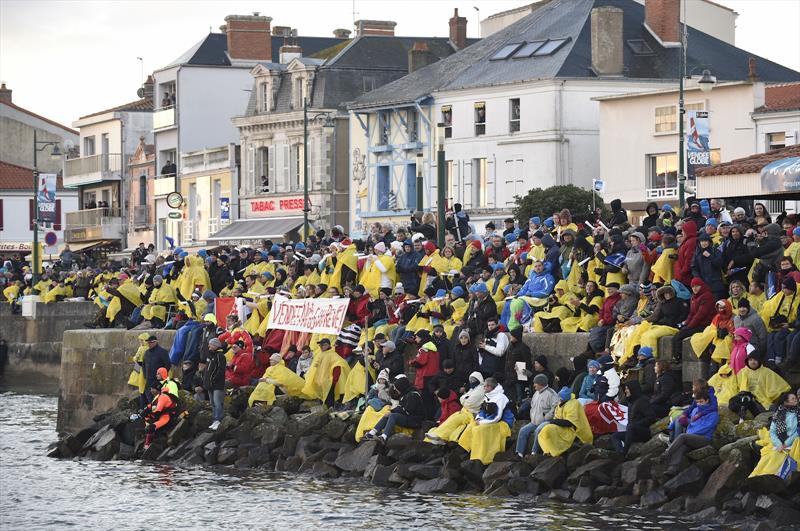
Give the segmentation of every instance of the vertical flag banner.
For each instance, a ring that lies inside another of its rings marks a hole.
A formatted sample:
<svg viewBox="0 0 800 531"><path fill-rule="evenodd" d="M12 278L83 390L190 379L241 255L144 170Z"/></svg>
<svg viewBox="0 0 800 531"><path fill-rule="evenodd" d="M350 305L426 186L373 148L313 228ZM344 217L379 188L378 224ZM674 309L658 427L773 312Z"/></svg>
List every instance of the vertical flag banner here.
<svg viewBox="0 0 800 531"><path fill-rule="evenodd" d="M687 166L687 178L691 180L695 180L695 171L711 165L711 153L709 145L709 130L708 111L703 111L691 110L687 112L688 129L686 138Z"/></svg>
<svg viewBox="0 0 800 531"><path fill-rule="evenodd" d="M220 204L220 220L230 220L230 201L228 197L224 198L219 198Z"/></svg>
<svg viewBox="0 0 800 531"><path fill-rule="evenodd" d="M40 222L47 222L54 223L56 219L56 174L46 174L40 173L38 176L38 218Z"/></svg>

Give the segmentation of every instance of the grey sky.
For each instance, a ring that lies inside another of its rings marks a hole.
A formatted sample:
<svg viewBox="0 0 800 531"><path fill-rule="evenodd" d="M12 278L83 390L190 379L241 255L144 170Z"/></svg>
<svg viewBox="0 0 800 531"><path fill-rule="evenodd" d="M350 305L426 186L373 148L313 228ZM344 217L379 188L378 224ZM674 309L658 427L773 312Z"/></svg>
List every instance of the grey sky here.
<svg viewBox="0 0 800 531"><path fill-rule="evenodd" d="M139 56L143 58L145 74L167 64L201 39L211 29L216 32L227 14L248 14L256 10L273 18L272 24L297 28L302 35L331 36L334 28L353 28L353 0L230 1L224 2L180 0L100 1L0 0L0 77L14 92L14 101L21 106L67 125L81 116L136 99L136 90L141 84ZM800 22L800 0L715 0L739 13L736 32L737 46L800 71L800 39L796 30ZM468 20L469 37L479 37L478 13L472 7L480 7L480 17L526 4L527 0L355 0L356 18L390 20L397 21L396 34L415 36L448 36L448 19L456 6Z"/></svg>

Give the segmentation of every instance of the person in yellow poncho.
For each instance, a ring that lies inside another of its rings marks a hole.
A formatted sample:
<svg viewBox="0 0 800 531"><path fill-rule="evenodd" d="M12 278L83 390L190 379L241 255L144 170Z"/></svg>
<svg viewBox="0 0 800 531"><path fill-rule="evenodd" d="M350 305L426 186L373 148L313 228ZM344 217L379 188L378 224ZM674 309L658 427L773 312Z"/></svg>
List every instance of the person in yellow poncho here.
<svg viewBox="0 0 800 531"><path fill-rule="evenodd" d="M121 321L127 321L134 309L142 306L141 294L137 285L129 279L127 275L120 275L120 279L110 279L107 289L108 294L112 296L106 310L105 317L111 327L117 320L122 324L127 324Z"/></svg>
<svg viewBox="0 0 800 531"><path fill-rule="evenodd" d="M542 427L537 437L538 446L545 455L559 456L571 448L576 438L585 444L590 444L594 441L590 425L581 403L574 396L569 387L564 387L558 392L561 402L556 408L552 419Z"/></svg>
<svg viewBox="0 0 800 531"><path fill-rule="evenodd" d="M784 256L790 257L795 265L800 267L800 227L795 227L792 231L792 243L786 248L784 252Z"/></svg>
<svg viewBox="0 0 800 531"><path fill-rule="evenodd" d="M762 365L760 356L756 350L748 354L746 366L736 375L739 391L729 402L729 409L740 416L740 422L744 420L748 412L755 416L768 410L781 394L790 390L789 384L775 372Z"/></svg>
<svg viewBox="0 0 800 531"><path fill-rule="evenodd" d="M674 277L674 265L678 257L678 250L674 247L675 243L675 237L669 234L665 234L662 239L662 244L663 250L651 269L653 276L652 282L666 285L670 284Z"/></svg>
<svg viewBox="0 0 800 531"><path fill-rule="evenodd" d="M358 276L358 258L356 255L356 246L349 240L344 240L340 243L334 242L330 247L331 254L324 259L321 277L321 282L330 288L335 288L341 293L345 285L354 285Z"/></svg>
<svg viewBox="0 0 800 531"><path fill-rule="evenodd" d="M561 331L560 326L561 321L574 315L578 307L572 304L577 300L573 293L568 290L568 286L566 280L560 280L555 284L554 292L548 299L548 306L545 310L537 312L534 317L533 330L538 333L545 332L554 332Z"/></svg>
<svg viewBox="0 0 800 531"><path fill-rule="evenodd" d="M177 287L184 299L189 299L193 290L194 291L197 287L201 292L211 288L211 282L207 271L204 266L204 260L199 256L187 256L184 260L185 264L179 276L179 283Z"/></svg>
<svg viewBox="0 0 800 531"><path fill-rule="evenodd" d="M470 460L479 460L486 465L491 463L497 453L505 451L506 443L511 434L511 427L514 421L514 416L508 408L509 400L502 387L495 378L489 377L484 382L485 398L480 410L475 418L466 428L458 439L458 444L470 453Z"/></svg>
<svg viewBox="0 0 800 531"><path fill-rule="evenodd" d="M275 353L270 356L269 361L270 365L265 371L258 384L248 399L248 403L251 408L257 402L263 402L270 406L274 403L276 395L275 391L276 387L284 394L289 396L305 398L303 391L306 382L293 371L286 367L284 361L279 353Z"/></svg>
<svg viewBox="0 0 800 531"><path fill-rule="evenodd" d="M134 363L134 367L128 379L128 384L138 390L140 407L144 407L147 403L145 392L146 390L146 380L144 372L144 356L149 347L147 341L150 336L150 332L143 332L138 335L139 346L136 352L130 360Z"/></svg>
<svg viewBox="0 0 800 531"><path fill-rule="evenodd" d="M420 260L418 264L421 275L420 279L419 296L423 296L427 287L435 280L438 275L447 272L447 262L440 254L435 243L431 241L427 241L423 246L425 255Z"/></svg>
<svg viewBox="0 0 800 531"><path fill-rule="evenodd" d="M364 271L362 274L361 283L373 299L378 299L380 288L393 288L397 281L397 275L394 257L386 250L386 246L383 242L379 242L374 247L374 254L368 256Z"/></svg>
<svg viewBox="0 0 800 531"><path fill-rule="evenodd" d="M504 289L506 285L508 285L510 279L506 272L504 264L499 262L491 266L492 270L492 276L485 282L490 296L496 303L498 310L498 314L502 313L503 308L505 301L505 294Z"/></svg>
<svg viewBox="0 0 800 531"><path fill-rule="evenodd" d="M766 302L766 296L762 284L754 281L749 285L747 297L751 305L752 310L758 313L760 313Z"/></svg>
<svg viewBox="0 0 800 531"><path fill-rule="evenodd" d="M265 260L269 255L264 251L257 250L253 256L253 262L246 267L243 276L246 277L253 275L261 275L262 273L270 270L270 266L269 262Z"/></svg>
<svg viewBox="0 0 800 531"><path fill-rule="evenodd" d="M800 462L800 433L798 429L798 397L796 393L786 392L780 398L780 403L768 430L763 427L759 432L760 439L756 442L762 446L760 459L757 465L749 477L751 478L762 475L778 475L787 458L793 459L796 463Z"/></svg>
<svg viewBox="0 0 800 531"><path fill-rule="evenodd" d="M311 367L306 375L303 394L313 399L319 399L330 407L336 402L340 402L345 392L345 387L350 368L346 361L332 349L330 339L322 338L318 343L320 350L314 356Z"/></svg>
<svg viewBox="0 0 800 531"><path fill-rule="evenodd" d="M480 409L485 397L484 378L480 372L476 371L469 374L469 389L459 398L462 408L460 411L451 415L440 425L427 433L425 441L437 445L442 445L448 442L457 442L463 432L474 420Z"/></svg>
<svg viewBox="0 0 800 531"><path fill-rule="evenodd" d="M380 419L375 426L364 435L362 440L378 439L385 441L394 434L395 430L399 428L415 429L420 427L424 419L424 409L422 397L405 375L401 374L395 377L393 385L392 397L398 400L398 405L393 408Z"/></svg>
<svg viewBox="0 0 800 531"><path fill-rule="evenodd" d="M446 245L441 252L442 257L446 260L446 271L444 274L449 282L448 287L452 287L452 281L457 274L460 274L463 267L464 262L456 256L454 247L451 245Z"/></svg>
<svg viewBox="0 0 800 531"><path fill-rule="evenodd" d="M602 307L604 294L600 291L597 283L593 281L587 281L585 285L585 295L580 299L574 295L570 305L575 308L573 315L561 320L560 325L562 332L570 333L581 332L587 332L596 325L599 319L599 312Z"/></svg>
<svg viewBox="0 0 800 531"><path fill-rule="evenodd" d="M7 287L3 290L3 294L6 301L7 302L12 305L14 304L19 296L24 285L22 281L17 281Z"/></svg>
<svg viewBox="0 0 800 531"><path fill-rule="evenodd" d="M63 281L59 281L48 290L44 293L43 302L46 304L60 301L67 297L67 291Z"/></svg>
<svg viewBox="0 0 800 531"><path fill-rule="evenodd" d="M776 332L783 328L783 324L788 324L794 322L797 317L798 307L800 304L800 297L797 296L797 288L796 283L793 278L789 277L783 279L780 292L776 293L768 300L764 304L759 312L769 332Z"/></svg>
<svg viewBox="0 0 800 531"><path fill-rule="evenodd" d="M177 304L178 301L175 288L165 282L161 275L155 275L153 278L153 283L152 287L144 297L147 303L142 309L141 315L144 319L149 321L154 328L161 328L165 325L166 321L168 306L172 304Z"/></svg>
<svg viewBox="0 0 800 531"><path fill-rule="evenodd" d="M726 363L720 367L716 373L708 379L708 385L714 389L714 393L719 406L727 406L732 398L739 393L739 388L738 381L730 365Z"/></svg>

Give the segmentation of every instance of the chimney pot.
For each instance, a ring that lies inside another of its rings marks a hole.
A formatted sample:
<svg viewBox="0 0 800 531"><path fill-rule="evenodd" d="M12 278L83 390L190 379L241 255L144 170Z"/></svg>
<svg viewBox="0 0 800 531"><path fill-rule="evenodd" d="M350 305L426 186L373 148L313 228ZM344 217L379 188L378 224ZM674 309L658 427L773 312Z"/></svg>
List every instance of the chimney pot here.
<svg viewBox="0 0 800 531"><path fill-rule="evenodd" d="M617 76L622 75L624 66L623 43L623 10L612 6L602 6L591 10L591 48L592 68L598 76Z"/></svg>
<svg viewBox="0 0 800 531"><path fill-rule="evenodd" d="M279 60L281 64L287 64L295 58L302 57L302 48L296 44L285 44L279 48Z"/></svg>
<svg viewBox="0 0 800 531"><path fill-rule="evenodd" d="M12 90L7 88L5 81L0 84L0 101L4 101L8 103L13 103L12 98Z"/></svg>
<svg viewBox="0 0 800 531"><path fill-rule="evenodd" d="M348 39L351 33L352 33L350 30L342 28L338 28L333 31L335 38L342 39Z"/></svg>
<svg viewBox="0 0 800 531"><path fill-rule="evenodd" d="M457 50L460 50L466 47L467 35L467 18L458 16L458 8L455 8L453 17L449 21L449 33L450 41Z"/></svg>
<svg viewBox="0 0 800 531"><path fill-rule="evenodd" d="M680 43L680 10L681 0L645 0L645 23L652 33L664 44L669 44L674 45Z"/></svg>
<svg viewBox="0 0 800 531"><path fill-rule="evenodd" d="M750 57L748 60L748 79L752 82L758 81L757 67L757 63L755 57Z"/></svg>
<svg viewBox="0 0 800 531"><path fill-rule="evenodd" d="M396 22L392 21L370 20L359 20L355 22L357 36L367 35L380 36L395 36L395 30Z"/></svg>
<svg viewBox="0 0 800 531"><path fill-rule="evenodd" d="M433 63L439 59L430 51L426 42L419 41L415 41L408 53L408 70L409 74Z"/></svg>
<svg viewBox="0 0 800 531"><path fill-rule="evenodd" d="M144 93L144 98L153 98L154 94L154 79L152 75L148 75L147 79L143 85Z"/></svg>
<svg viewBox="0 0 800 531"><path fill-rule="evenodd" d="M228 54L234 60L259 60L270 61L272 54L270 28L271 18L266 16L246 15L230 15L225 17Z"/></svg>

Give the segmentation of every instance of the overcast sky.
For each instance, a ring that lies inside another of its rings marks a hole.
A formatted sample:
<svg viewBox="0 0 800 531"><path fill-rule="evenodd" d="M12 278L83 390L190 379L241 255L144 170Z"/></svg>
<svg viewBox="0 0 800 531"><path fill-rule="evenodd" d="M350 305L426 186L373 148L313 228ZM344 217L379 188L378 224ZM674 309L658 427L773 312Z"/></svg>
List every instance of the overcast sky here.
<svg viewBox="0 0 800 531"><path fill-rule="evenodd" d="M166 65L200 40L211 30L217 32L227 14L249 14L255 10L273 18L272 25L296 27L301 35L331 36L334 28L352 28L354 18L392 20L397 21L396 34L409 36L449 36L448 21L457 6L468 19L469 37L479 37L478 13L473 7L480 8L480 18L525 4L531 0L355 0L355 6L352 0L230 1L192 1L142 0L136 1L0 0L0 77L14 92L14 103L69 126L80 116L137 99L136 90L141 84L141 56L145 74ZM738 12L736 46L800 71L800 40L797 30L800 19L800 0L715 0Z"/></svg>

